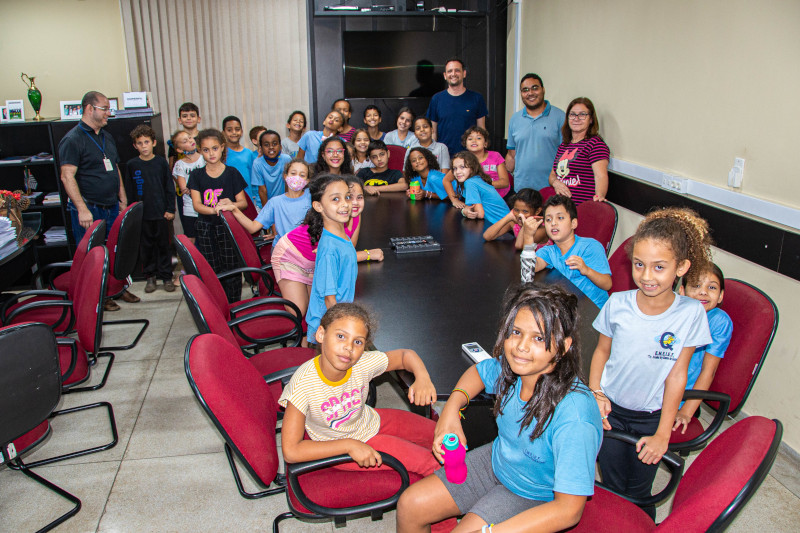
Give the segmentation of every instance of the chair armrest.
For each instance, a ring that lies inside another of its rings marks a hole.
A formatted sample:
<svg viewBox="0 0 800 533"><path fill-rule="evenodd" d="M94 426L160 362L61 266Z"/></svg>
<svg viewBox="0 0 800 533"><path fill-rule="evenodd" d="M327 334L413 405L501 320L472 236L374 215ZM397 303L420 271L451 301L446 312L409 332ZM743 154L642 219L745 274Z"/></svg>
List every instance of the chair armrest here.
<svg viewBox="0 0 800 533"><path fill-rule="evenodd" d="M47 285L50 289L54 289L53 280L59 270L69 270L72 265L72 261L63 262L51 263L40 268L35 273L31 282L32 287L36 288L39 282L44 276L45 273L49 273L47 280Z"/></svg>
<svg viewBox="0 0 800 533"><path fill-rule="evenodd" d="M4 303L0 312L5 322L6 318L7 310L18 303L21 299L36 296L48 296L60 298L67 301L68 296L66 292L46 289L36 289L34 290L30 290L11 295Z"/></svg>
<svg viewBox="0 0 800 533"><path fill-rule="evenodd" d="M334 517L373 512L391 509L396 505L402 492L409 486L409 477L407 471L400 461L386 453L380 452L383 464L390 467L400 475L401 481L400 489L393 495L383 500L357 506L338 508L329 508L321 506L310 500L302 491L298 477L304 474L321 469L353 461L349 455L340 455L323 459L286 465L287 482L298 501L306 508L319 515Z"/></svg>
<svg viewBox="0 0 800 533"><path fill-rule="evenodd" d="M274 236L254 236L253 239L255 245L258 248L274 243Z"/></svg>
<svg viewBox="0 0 800 533"><path fill-rule="evenodd" d="M712 436L716 434L727 416L731 401L730 396L724 393L712 391L688 389L684 392L683 401L697 399L720 402L718 408L712 421L706 429L699 435L693 439L683 442L670 444L669 450L675 452L687 451L692 451L703 447Z"/></svg>
<svg viewBox="0 0 800 533"><path fill-rule="evenodd" d="M269 292L269 295L274 294L274 284L272 278L267 274L267 270L271 269L271 265L260 268L252 267L242 267L234 269L218 274L217 276L219 280L235 275L246 273L254 273L260 275L266 286Z"/></svg>
<svg viewBox="0 0 800 533"><path fill-rule="evenodd" d="M269 384L278 381L280 381L283 386L286 386L289 382L291 378L299 367L297 365L293 367L285 368L285 369L268 374L263 376L265 382Z"/></svg>
<svg viewBox="0 0 800 533"><path fill-rule="evenodd" d="M281 304L285 306L288 306L295 312L296 316L300 316L301 312L294 302L291 301L284 298L276 297L260 297L262 298L253 299L249 301L238 304L229 308L230 315L234 318L238 317L241 312L264 305L275 304Z"/></svg>
<svg viewBox="0 0 800 533"><path fill-rule="evenodd" d="M12 296L5 303L1 312L3 324L7 324L22 313L37 309L51 307L64 307L61 316L55 324L47 325L54 330L62 324L68 315L68 308L71 308L72 302L66 298L69 296L63 291L41 290L30 290ZM9 313L9 308L18 303L21 298L30 297L34 296L48 296L56 298L63 298L60 300L40 300L28 303L22 303L15 309ZM74 324L74 315L72 315L65 331L71 330Z"/></svg>
<svg viewBox="0 0 800 533"><path fill-rule="evenodd" d="M294 347L300 346L303 334L301 321L297 316L282 309L268 309L258 311L233 318L228 324L235 334L250 343L258 345L268 345L292 339L296 336ZM254 338L247 335L241 331L240 325L252 320L266 317L277 317L286 318L292 321L294 326L291 330L286 333L272 337L262 338Z"/></svg>
<svg viewBox="0 0 800 533"><path fill-rule="evenodd" d="M665 465L670 473L670 478L665 488L658 493L645 498L635 498L625 494L616 491L610 488L601 482L595 482L596 485L641 507L657 504L666 499L675 491L682 477L684 466L684 460L673 452L669 451L661 458L661 463ZM613 430L604 431L604 439L612 438L630 444L633 448L639 440L639 438L624 432Z"/></svg>
<svg viewBox="0 0 800 533"><path fill-rule="evenodd" d="M71 375L76 367L78 351L77 350L77 340L73 338L59 337L55 340L58 346L69 346L71 355L70 365L66 371L62 371L62 385Z"/></svg>

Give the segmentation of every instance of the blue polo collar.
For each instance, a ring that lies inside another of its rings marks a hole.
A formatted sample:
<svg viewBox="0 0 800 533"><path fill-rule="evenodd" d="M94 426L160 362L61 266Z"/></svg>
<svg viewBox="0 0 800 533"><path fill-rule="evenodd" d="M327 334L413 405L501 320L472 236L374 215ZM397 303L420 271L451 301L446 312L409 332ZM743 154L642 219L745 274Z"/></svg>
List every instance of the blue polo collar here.
<svg viewBox="0 0 800 533"><path fill-rule="evenodd" d="M527 112L527 108L523 107L522 112L524 117L534 120L541 118L539 117L544 117L549 115L551 108L549 101L545 100L545 108L543 112L539 115L535 117L531 117Z"/></svg>

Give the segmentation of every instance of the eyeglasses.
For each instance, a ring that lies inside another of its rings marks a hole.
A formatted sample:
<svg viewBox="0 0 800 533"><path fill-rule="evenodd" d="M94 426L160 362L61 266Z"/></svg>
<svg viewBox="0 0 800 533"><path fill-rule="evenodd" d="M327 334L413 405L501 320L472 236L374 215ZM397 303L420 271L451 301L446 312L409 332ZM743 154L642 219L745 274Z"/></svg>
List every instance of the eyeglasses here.
<svg viewBox="0 0 800 533"><path fill-rule="evenodd" d="M524 87L520 89L520 90L522 94L526 94L532 91L539 91L542 87L538 85L533 85L529 87Z"/></svg>
<svg viewBox="0 0 800 533"><path fill-rule="evenodd" d="M103 107L101 106L97 106L93 104L91 105L96 109L103 111L101 112L106 112L110 110L111 110L110 106Z"/></svg>
<svg viewBox="0 0 800 533"><path fill-rule="evenodd" d="M344 150L342 149L328 149L324 152L328 155L342 155L344 152Z"/></svg>
<svg viewBox="0 0 800 533"><path fill-rule="evenodd" d="M590 114L586 112L574 113L570 112L568 116L570 120L583 120L587 118Z"/></svg>

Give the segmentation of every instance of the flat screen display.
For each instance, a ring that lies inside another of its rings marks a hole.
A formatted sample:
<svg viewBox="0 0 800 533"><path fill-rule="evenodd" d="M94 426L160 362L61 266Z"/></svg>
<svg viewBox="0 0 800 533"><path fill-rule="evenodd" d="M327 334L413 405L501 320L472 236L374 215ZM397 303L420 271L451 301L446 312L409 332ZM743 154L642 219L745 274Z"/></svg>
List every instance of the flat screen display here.
<svg viewBox="0 0 800 533"><path fill-rule="evenodd" d="M343 35L345 98L368 98L429 97L446 87L443 75L446 61L457 54L459 46L457 33L453 32L385 31L345 31Z"/></svg>

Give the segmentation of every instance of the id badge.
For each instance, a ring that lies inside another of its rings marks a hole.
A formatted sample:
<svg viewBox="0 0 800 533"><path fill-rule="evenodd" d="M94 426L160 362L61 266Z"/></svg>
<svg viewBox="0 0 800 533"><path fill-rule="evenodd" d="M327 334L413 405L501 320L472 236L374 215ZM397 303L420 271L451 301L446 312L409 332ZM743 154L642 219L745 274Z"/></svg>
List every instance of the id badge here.
<svg viewBox="0 0 800 533"><path fill-rule="evenodd" d="M103 161L105 168L106 171L111 171L113 170L113 166L112 163L109 158L105 157L104 156Z"/></svg>

